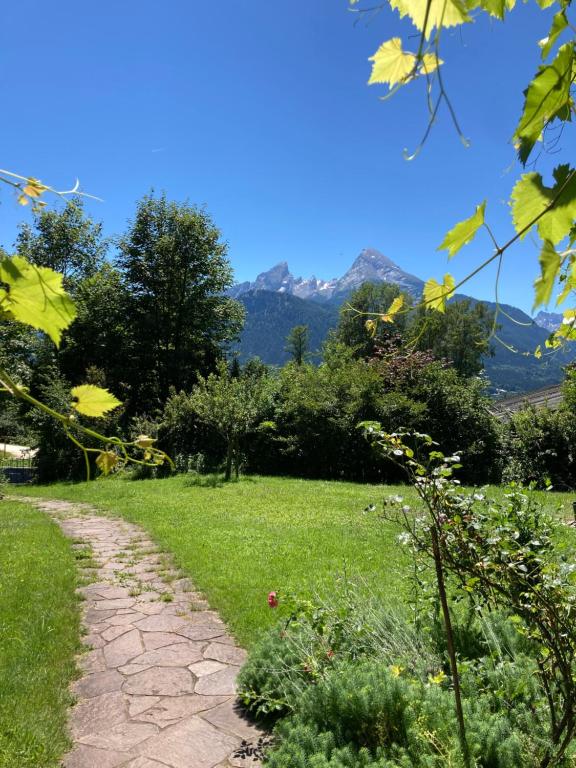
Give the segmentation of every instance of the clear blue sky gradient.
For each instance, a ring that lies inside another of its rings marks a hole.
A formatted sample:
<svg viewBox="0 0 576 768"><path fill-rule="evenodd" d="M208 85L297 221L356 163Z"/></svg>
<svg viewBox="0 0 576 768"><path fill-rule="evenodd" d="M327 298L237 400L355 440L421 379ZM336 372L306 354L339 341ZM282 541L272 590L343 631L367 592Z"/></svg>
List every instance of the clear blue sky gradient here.
<svg viewBox="0 0 576 768"><path fill-rule="evenodd" d="M87 207L111 235L123 231L138 199L152 187L175 199L205 205L224 235L238 281L247 279L285 259L294 273L329 278L344 273L363 246L377 248L408 270L424 278L441 276L448 268L446 256L436 250L446 231L488 197L488 218L502 242L513 233L506 201L519 169L510 139L521 109L523 89L540 63L536 41L545 35L550 13L522 4L504 24L482 19L458 31L443 34L444 77L470 148L463 148L444 110L420 156L410 163L403 159L402 148L415 149L426 127L424 83L414 83L389 101L380 101L386 87L366 85L371 68L367 60L388 37L410 34L411 27L389 11L356 26L345 0L313 0L303 3L262 0L82 1L6 3L1 13L2 167L33 175L65 189L79 176L84 189L104 199ZM527 240L506 259L500 299L530 311L537 264L535 244ZM7 190L1 190L0 241L9 248L15 239L18 221L30 217ZM492 252L488 236L482 235L449 265L458 278ZM493 299L493 271L476 279L466 290L481 298ZM551 161L543 159L541 169L546 173Z"/></svg>

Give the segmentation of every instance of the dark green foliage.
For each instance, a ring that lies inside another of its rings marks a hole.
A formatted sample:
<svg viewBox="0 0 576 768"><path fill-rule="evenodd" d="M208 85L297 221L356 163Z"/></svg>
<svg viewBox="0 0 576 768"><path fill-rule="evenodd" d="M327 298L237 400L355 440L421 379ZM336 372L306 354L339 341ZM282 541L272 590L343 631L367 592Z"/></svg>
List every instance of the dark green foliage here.
<svg viewBox="0 0 576 768"><path fill-rule="evenodd" d="M292 328L286 339L286 350L295 364L301 365L309 358L309 330L307 326L303 325L299 325Z"/></svg>
<svg viewBox="0 0 576 768"><path fill-rule="evenodd" d="M222 293L232 284L232 271L227 256L227 247L220 239L220 232L205 211L192 206L168 201L165 195L158 197L150 195L139 201L134 219L118 244L117 266L120 270L127 297L125 311L129 320L129 333L132 344L126 363L126 376L131 389L131 412L150 412L161 406L168 396L171 387L189 389L195 382L197 373L205 374L211 371L222 354L222 346L235 338L242 325L243 315L240 305Z"/></svg>
<svg viewBox="0 0 576 768"><path fill-rule="evenodd" d="M423 683L384 667L375 660L360 663L339 665L316 685L309 687L302 696L295 715L279 725L276 731L279 743L268 756L264 764L276 768L290 768L294 765L346 766L384 766L388 768L444 768L449 765L461 768L463 762L459 752L456 721L450 691L438 685ZM536 755L530 752L530 735L514 729L510 721L500 709L492 710L487 699L476 690L471 698L466 701L466 713L471 733L471 751L477 768L512 768L537 765ZM296 762L305 758L310 762Z"/></svg>
<svg viewBox="0 0 576 768"><path fill-rule="evenodd" d="M444 359L449 361L460 375L466 377L478 375L484 368L483 358L493 355L489 339L493 323L493 315L482 302L472 305L469 300L449 302L444 313L420 308L410 325L409 334L414 343L416 349L431 351L437 359Z"/></svg>
<svg viewBox="0 0 576 768"><path fill-rule="evenodd" d="M16 245L17 253L37 265L48 267L64 275L67 290L74 292L78 282L95 274L101 267L109 245L102 235L102 226L84 214L82 197L75 197L68 202L62 210L46 209L34 214L33 226L26 224L21 225Z"/></svg>
<svg viewBox="0 0 576 768"><path fill-rule="evenodd" d="M576 444L576 422L574 418L574 412L567 408L561 408L557 411L529 406L511 415L509 422L503 426L503 451L505 463L504 479L516 481L527 484L533 482L539 487L545 488L550 485L559 490L570 490L576 486L576 456L574 452Z"/></svg>
<svg viewBox="0 0 576 768"><path fill-rule="evenodd" d="M312 354L318 354L329 331L336 326L338 319L338 307L326 306L288 294L257 290L242 294L239 299L246 312L246 319L238 349L242 361L257 356L267 364L282 365L291 359L285 348L285 340L293 327L299 325L306 325L309 330L309 346Z"/></svg>
<svg viewBox="0 0 576 768"><path fill-rule="evenodd" d="M462 481L477 484L500 479L499 459L500 451L500 438L498 424L489 411L489 401L484 392L482 382L472 379L463 382L454 369L446 369L437 363L427 367L409 392L414 399L426 404L426 414L417 429L428 434L448 452L462 452L464 468L459 476Z"/></svg>
<svg viewBox="0 0 576 768"><path fill-rule="evenodd" d="M394 323L378 322L374 334L367 327L365 323L375 315L381 315L387 312L395 298L402 296L406 308L411 305L412 299L408 294L402 293L398 285L386 283L364 283L349 296L348 300L341 306L336 336L337 340L352 349L356 357L361 358L372 357L376 349L387 338L393 335L403 334L407 324L407 314L397 314Z"/></svg>

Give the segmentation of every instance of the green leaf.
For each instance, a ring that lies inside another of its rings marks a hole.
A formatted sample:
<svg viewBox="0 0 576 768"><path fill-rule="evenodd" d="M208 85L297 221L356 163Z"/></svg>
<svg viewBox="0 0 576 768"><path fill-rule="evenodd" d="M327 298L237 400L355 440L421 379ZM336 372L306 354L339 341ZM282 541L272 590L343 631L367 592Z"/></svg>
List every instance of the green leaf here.
<svg viewBox="0 0 576 768"><path fill-rule="evenodd" d="M435 28L456 26L472 20L467 12L465 4L459 0L431 0L430 4L425 0L390 0L391 7L399 11L401 17L408 16L419 30L424 32L426 38L430 37ZM426 30L423 29L426 22Z"/></svg>
<svg viewBox="0 0 576 768"><path fill-rule="evenodd" d="M556 41L560 35L568 26L568 23L564 9L554 15L548 36L539 42L541 50L542 59L546 59L549 54Z"/></svg>
<svg viewBox="0 0 576 768"><path fill-rule="evenodd" d="M91 417L100 417L121 405L120 401L111 393L107 390L93 385L88 384L75 387L70 391L74 400L72 405L79 413Z"/></svg>
<svg viewBox="0 0 576 768"><path fill-rule="evenodd" d="M532 222L539 216L537 224L539 234L542 239L557 244L570 234L576 214L576 171L567 165L560 165L553 172L556 183L553 187L546 187L540 174L533 172L523 175L516 184L511 195L513 221L516 231L524 236L530 231ZM541 215L556 198L554 206L550 211Z"/></svg>
<svg viewBox="0 0 576 768"><path fill-rule="evenodd" d="M62 275L46 267L39 267L30 263L20 256L0 260L0 281L5 287L0 288L0 308L6 317L31 326L46 333L59 346L63 330L69 326L77 315L74 304L63 288Z"/></svg>
<svg viewBox="0 0 576 768"><path fill-rule="evenodd" d="M507 8L506 0L480 0L480 7L486 11L492 16L497 18L501 20L504 18L505 12Z"/></svg>
<svg viewBox="0 0 576 768"><path fill-rule="evenodd" d="M552 294L556 277L560 269L561 263L561 257L556 251L551 241L545 240L539 258L541 269L541 276L537 278L534 284L535 292L534 309L543 304L548 304Z"/></svg>
<svg viewBox="0 0 576 768"><path fill-rule="evenodd" d="M437 250L448 250L450 259L465 245L471 242L479 228L484 224L485 216L486 200L481 205L477 206L475 212L472 216L465 220L456 224L454 228L448 232L442 243Z"/></svg>
<svg viewBox="0 0 576 768"><path fill-rule="evenodd" d="M541 67L525 92L525 101L522 115L515 132L515 136L519 143L519 158L525 164L536 142L540 138L545 127L557 117L563 120L569 119L572 102L570 88L572 81L574 61L574 46L568 42L560 48L555 59L549 64Z"/></svg>
<svg viewBox="0 0 576 768"><path fill-rule="evenodd" d="M368 84L372 84L387 83L391 86L406 81L409 75L415 71L416 55L402 51L402 42L400 38L394 38L382 44L374 55L368 60L373 62L373 66L371 75Z"/></svg>
<svg viewBox="0 0 576 768"><path fill-rule="evenodd" d="M117 454L111 451L101 451L96 458L96 464L100 470L104 475L108 475L116 465L120 459Z"/></svg>
<svg viewBox="0 0 576 768"><path fill-rule="evenodd" d="M400 295L394 299L392 303L386 313L380 316L380 319L384 322L390 323L394 322L395 315L401 310L404 304L404 296Z"/></svg>
<svg viewBox="0 0 576 768"><path fill-rule="evenodd" d="M449 274L445 274L443 283L439 284L434 278L427 281L424 287L423 294L424 301L427 306L440 312L445 312L446 302L454 293L455 285L455 279Z"/></svg>

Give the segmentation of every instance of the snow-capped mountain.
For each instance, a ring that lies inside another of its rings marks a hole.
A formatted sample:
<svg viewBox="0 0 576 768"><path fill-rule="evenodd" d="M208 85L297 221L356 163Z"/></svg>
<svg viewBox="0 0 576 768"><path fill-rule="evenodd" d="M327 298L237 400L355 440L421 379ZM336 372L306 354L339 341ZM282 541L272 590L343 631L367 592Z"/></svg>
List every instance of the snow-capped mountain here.
<svg viewBox="0 0 576 768"><path fill-rule="evenodd" d="M397 284L405 291L416 296L421 294L424 281L404 271L390 259L375 249L368 248L363 250L355 260L349 270L341 277L326 281L313 276L309 278L294 277L289 270L287 262L281 262L269 270L258 275L255 281L235 284L229 293L236 298L250 291L262 290L293 295L299 298L322 302L345 295L367 282L388 282Z"/></svg>
<svg viewBox="0 0 576 768"><path fill-rule="evenodd" d="M534 318L534 322L539 326L551 332L555 331L562 323L563 315L559 313L540 311Z"/></svg>

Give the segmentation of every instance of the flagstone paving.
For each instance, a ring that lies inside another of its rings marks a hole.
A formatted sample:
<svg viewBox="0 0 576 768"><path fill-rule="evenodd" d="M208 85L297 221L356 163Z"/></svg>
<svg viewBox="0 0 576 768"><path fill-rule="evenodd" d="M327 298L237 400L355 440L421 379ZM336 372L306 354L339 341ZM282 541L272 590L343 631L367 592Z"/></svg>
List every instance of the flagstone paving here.
<svg viewBox="0 0 576 768"><path fill-rule="evenodd" d="M102 516L88 506L61 501L25 499L56 518L76 549L91 548L93 582L79 589L85 598L83 616L87 652L78 657L83 676L72 685L77 702L70 712L70 729L75 748L62 761L65 768L256 768L263 733L243 717L235 701L235 679L246 654L227 632L224 624L186 580L177 578L169 563L138 526Z"/></svg>

